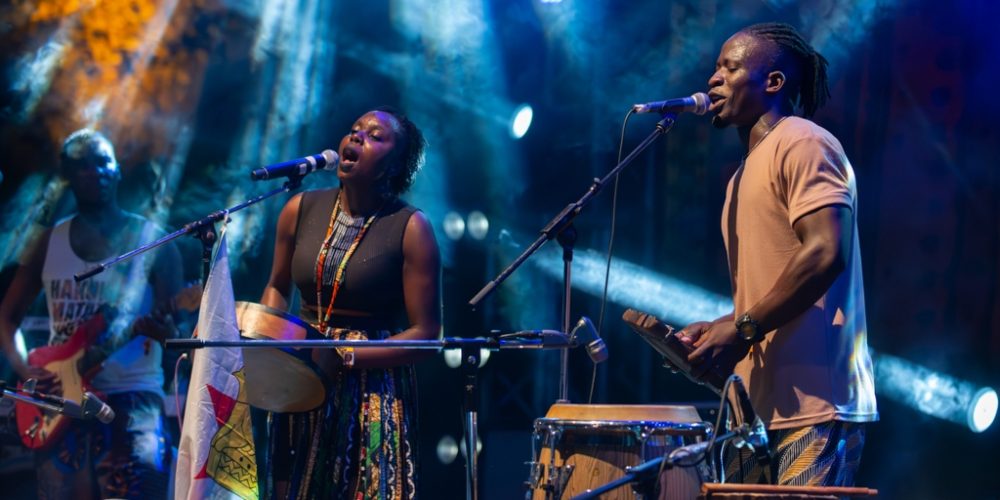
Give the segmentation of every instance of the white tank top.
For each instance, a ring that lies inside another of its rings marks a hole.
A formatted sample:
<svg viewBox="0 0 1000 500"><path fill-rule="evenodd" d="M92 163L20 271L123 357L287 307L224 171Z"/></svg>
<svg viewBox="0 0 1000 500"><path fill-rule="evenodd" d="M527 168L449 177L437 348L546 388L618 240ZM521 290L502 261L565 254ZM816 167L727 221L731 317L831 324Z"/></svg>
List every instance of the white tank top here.
<svg viewBox="0 0 1000 500"><path fill-rule="evenodd" d="M72 218L59 223L52 231L42 272L42 279L50 317L50 345L57 345L66 341L80 325L95 313L102 304L112 304L118 311L118 319L111 325L113 329L126 328L136 316L149 313L152 307L153 295L145 267L145 254L120 263L80 283L75 282L72 276L94 266L96 262L85 261L75 254L69 242ZM136 391L147 391L162 395L163 375L161 363L163 353L159 343L144 336L138 335L109 356L92 382L94 388L107 394ZM147 221L138 241L150 241L155 234L155 227Z"/></svg>

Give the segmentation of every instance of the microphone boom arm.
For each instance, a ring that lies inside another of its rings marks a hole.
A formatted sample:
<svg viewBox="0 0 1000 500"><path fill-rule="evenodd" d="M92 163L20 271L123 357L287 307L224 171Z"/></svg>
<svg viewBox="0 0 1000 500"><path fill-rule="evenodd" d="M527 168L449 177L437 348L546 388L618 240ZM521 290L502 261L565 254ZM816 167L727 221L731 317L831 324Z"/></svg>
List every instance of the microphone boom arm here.
<svg viewBox="0 0 1000 500"><path fill-rule="evenodd" d="M513 261L495 278L485 285L468 303L470 307L475 308L515 271L518 267L541 247L547 241L555 238L566 228L571 225L574 219L582 210L601 190L613 177L617 175L660 136L666 134L673 125L677 117L676 113L666 113L657 124L655 130L634 149L617 165L602 178L595 178L589 189L576 201L569 204L542 229L538 238Z"/></svg>
<svg viewBox="0 0 1000 500"><path fill-rule="evenodd" d="M63 410L58 406L42 399L38 399L18 392L17 391L8 389L4 383L0 380L0 399L5 397L17 401L36 406L50 412L59 413Z"/></svg>
<svg viewBox="0 0 1000 500"><path fill-rule="evenodd" d="M80 282L100 273L119 262L123 261L156 248L186 234L198 233L200 238L216 223L227 218L229 214L243 209L280 193L290 191L297 188L301 185L302 176L290 176L283 186L252 198L226 209L214 212L200 219L186 224L179 229L156 240L100 263L89 269L73 276L76 282ZM207 268L204 273L204 279L207 279ZM210 244L202 238L203 244L208 245Z"/></svg>
<svg viewBox="0 0 1000 500"><path fill-rule="evenodd" d="M677 113L664 113L653 132L629 153L624 159L602 178L594 180L589 189L575 202L569 204L541 230L539 237L494 279L485 285L468 303L473 310L519 267L528 258L532 255L547 241L558 237L560 243L563 247L563 331L568 331L570 327L571 273L572 247L576 237L572 225L573 220L591 200L595 197L611 178L617 175L660 136L668 132L675 122ZM559 402L568 403L568 352L561 353L559 383Z"/></svg>

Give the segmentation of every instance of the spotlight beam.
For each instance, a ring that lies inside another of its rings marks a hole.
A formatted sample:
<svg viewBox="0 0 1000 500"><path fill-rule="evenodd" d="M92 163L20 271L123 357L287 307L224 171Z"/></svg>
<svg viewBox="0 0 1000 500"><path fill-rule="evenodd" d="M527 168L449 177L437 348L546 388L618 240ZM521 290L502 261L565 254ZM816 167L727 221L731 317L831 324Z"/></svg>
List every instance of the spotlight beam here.
<svg viewBox="0 0 1000 500"><path fill-rule="evenodd" d="M872 351L876 393L925 414L968 427L975 433L984 432L994 422L998 409L998 394L991 387L982 387L895 356ZM609 300L619 305L648 311L679 325L709 318L715 318L732 311L733 307L729 298L623 260L614 258L612 264L608 295ZM578 250L574 259L574 287L594 296L600 296L603 290L605 257L595 250ZM562 264L558 251L540 252L535 263L545 276L558 280L562 280Z"/></svg>

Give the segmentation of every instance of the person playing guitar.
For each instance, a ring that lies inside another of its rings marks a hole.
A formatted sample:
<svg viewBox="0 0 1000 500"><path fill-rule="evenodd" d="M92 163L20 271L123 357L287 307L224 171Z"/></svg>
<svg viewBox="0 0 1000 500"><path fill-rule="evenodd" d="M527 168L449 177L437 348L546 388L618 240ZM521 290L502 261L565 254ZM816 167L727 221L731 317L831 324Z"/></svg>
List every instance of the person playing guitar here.
<svg viewBox="0 0 1000 500"><path fill-rule="evenodd" d="M126 261L78 284L72 275L159 235L159 231L150 221L120 209L116 197L121 174L111 142L100 133L85 128L70 135L63 144L60 157L61 171L76 199L78 214L41 233L27 249L0 306L0 349L22 380L36 379L35 392L62 395L63 381L52 372L25 361L14 348L13 335L25 312L41 290L45 292L51 321L49 345L61 345L101 309L111 306L119 312L94 339L95 345L83 357L101 360L91 383L117 415L109 424L71 419L64 435L35 453L39 498L166 498L171 454L164 423L162 346L156 341L175 336L178 331L171 313L153 312L153 303L165 303L181 289L181 259L175 246L168 245L151 254Z"/></svg>

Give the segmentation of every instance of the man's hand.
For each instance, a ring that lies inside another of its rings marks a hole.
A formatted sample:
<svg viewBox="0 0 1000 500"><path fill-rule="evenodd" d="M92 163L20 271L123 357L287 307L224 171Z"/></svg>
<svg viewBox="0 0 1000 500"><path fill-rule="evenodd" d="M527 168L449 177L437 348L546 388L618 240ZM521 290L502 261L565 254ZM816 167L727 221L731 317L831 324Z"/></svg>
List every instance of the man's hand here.
<svg viewBox="0 0 1000 500"><path fill-rule="evenodd" d="M62 395L61 381L56 374L41 367L26 365L18 373L22 380L36 379L35 391L41 393L60 396Z"/></svg>
<svg viewBox="0 0 1000 500"><path fill-rule="evenodd" d="M152 313L137 319L133 326L140 333L162 344L168 339L177 338L177 328L171 314L158 311L153 311Z"/></svg>
<svg viewBox="0 0 1000 500"><path fill-rule="evenodd" d="M712 326L713 322L705 321L700 321L688 325L678 332L677 337L678 339L688 346L693 348L696 341Z"/></svg>
<svg viewBox="0 0 1000 500"><path fill-rule="evenodd" d="M706 356L710 359L718 358L728 347L738 343L740 339L735 324L731 321L717 321L712 323L705 329L700 332L693 344L695 350L688 355L689 362L699 362Z"/></svg>

